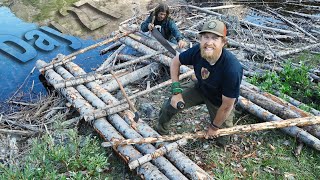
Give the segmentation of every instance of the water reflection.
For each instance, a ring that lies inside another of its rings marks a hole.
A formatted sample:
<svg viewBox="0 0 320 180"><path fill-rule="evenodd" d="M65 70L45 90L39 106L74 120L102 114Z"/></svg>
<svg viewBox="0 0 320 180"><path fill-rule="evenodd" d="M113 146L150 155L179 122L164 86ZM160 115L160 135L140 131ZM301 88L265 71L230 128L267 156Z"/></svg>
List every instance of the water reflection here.
<svg viewBox="0 0 320 180"><path fill-rule="evenodd" d="M33 58L25 62L13 57L13 56L8 53L8 49L2 48L6 46L13 48L20 53L24 53L22 48L11 42L7 42L3 44L0 53L0 102L3 102L11 96L21 85L25 81L22 91L28 93L35 95L41 92L45 93L43 86L39 80L39 73L36 69L33 74L27 79L28 75L35 65L36 59L41 59L48 62L59 53L67 55L77 50L98 42L93 40L83 40L72 36L81 43L75 48L71 48L69 42L58 36L46 32L36 24L25 22L18 18L6 7L0 7L0 36L4 38L12 37L11 39L19 39L27 43L27 45L36 50L36 56ZM91 69L96 67L103 62L104 57L98 55L102 47L100 47L83 54L77 56L77 59L73 61L79 65L87 71L91 71ZM41 33L47 33L44 35L51 37L54 42L54 46L49 46L50 42L45 40L41 41ZM26 36L26 32L31 32L37 35L31 36ZM38 44L42 42L42 47Z"/></svg>

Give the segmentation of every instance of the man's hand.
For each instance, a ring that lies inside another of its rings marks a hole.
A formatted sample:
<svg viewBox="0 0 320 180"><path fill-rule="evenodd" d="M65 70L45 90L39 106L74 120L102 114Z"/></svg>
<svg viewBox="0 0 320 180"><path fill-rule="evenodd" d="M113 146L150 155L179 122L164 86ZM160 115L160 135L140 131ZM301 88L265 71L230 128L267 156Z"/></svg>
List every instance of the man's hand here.
<svg viewBox="0 0 320 180"><path fill-rule="evenodd" d="M179 48L183 48L188 44L183 40L179 40L178 44Z"/></svg>
<svg viewBox="0 0 320 180"><path fill-rule="evenodd" d="M217 130L220 128L217 128L211 125L209 125L207 132L205 136L206 139L211 138L216 138L217 136Z"/></svg>
<svg viewBox="0 0 320 180"><path fill-rule="evenodd" d="M154 28L154 24L153 23L149 23L148 26L149 31L152 31Z"/></svg>
<svg viewBox="0 0 320 180"><path fill-rule="evenodd" d="M182 102L184 102L181 92L180 94L174 95L171 97L171 106L175 108L176 110L177 108L177 103L181 101Z"/></svg>

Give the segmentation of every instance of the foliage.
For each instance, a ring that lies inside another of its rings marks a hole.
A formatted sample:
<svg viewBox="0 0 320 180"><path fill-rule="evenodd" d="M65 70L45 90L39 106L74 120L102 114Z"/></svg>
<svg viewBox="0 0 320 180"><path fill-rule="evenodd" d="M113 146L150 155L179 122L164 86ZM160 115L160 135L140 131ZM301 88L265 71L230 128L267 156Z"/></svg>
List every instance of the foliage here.
<svg viewBox="0 0 320 180"><path fill-rule="evenodd" d="M274 72L269 72L262 76L261 77L257 76L249 78L249 82L258 86L262 89L266 91L274 94L278 90L283 96L288 95L316 109L320 109L320 85L317 85L311 82L309 78L309 72L310 68L303 64L299 67L296 67L290 62L285 63L282 71L278 73ZM304 107L305 110L308 110L308 107Z"/></svg>
<svg viewBox="0 0 320 180"><path fill-rule="evenodd" d="M92 179L89 177L98 177L108 164L105 152L100 146L100 145L96 139L91 139L88 137L82 137L77 135L75 131L71 131L66 137L63 136L59 139L54 139L51 135L47 134L41 138L33 141L30 153L25 157L24 162L20 167L11 166L3 168L0 172L0 179L65 179L69 177L73 179Z"/></svg>

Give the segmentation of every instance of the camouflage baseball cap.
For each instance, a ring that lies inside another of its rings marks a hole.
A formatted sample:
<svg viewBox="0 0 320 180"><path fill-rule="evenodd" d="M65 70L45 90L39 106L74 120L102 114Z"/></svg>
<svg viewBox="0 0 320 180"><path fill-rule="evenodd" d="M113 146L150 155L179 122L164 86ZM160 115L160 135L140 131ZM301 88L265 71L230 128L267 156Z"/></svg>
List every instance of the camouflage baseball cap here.
<svg viewBox="0 0 320 180"><path fill-rule="evenodd" d="M207 32L216 34L216 35L224 37L227 33L227 29L224 23L220 21L216 20L211 20L205 23L204 24L201 31L200 30L199 34Z"/></svg>

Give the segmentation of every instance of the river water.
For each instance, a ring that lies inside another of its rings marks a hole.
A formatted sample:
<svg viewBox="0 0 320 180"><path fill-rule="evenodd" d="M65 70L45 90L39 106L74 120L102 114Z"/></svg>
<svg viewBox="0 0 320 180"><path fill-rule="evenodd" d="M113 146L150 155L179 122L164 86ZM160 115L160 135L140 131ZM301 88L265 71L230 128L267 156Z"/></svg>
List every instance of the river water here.
<svg viewBox="0 0 320 180"><path fill-rule="evenodd" d="M21 91L35 95L40 93L47 93L39 79L39 73L37 69L28 77L36 62L36 60L41 59L47 62L51 61L59 53L67 55L77 50L84 48L97 42L93 40L85 40L75 37L69 36L69 38L73 40L73 46L68 40L48 32L50 31L60 33L56 30L49 27L41 28L36 24L24 22L24 21L18 18L6 7L0 7L0 102L3 102L13 95L14 92L24 83L23 87ZM102 47L100 47L78 56L74 62L78 64L87 71L91 71L91 69L96 67L102 63L105 56L100 56L99 53ZM41 42L36 42L42 38L40 37L44 37L47 39ZM53 48L50 44L54 44Z"/></svg>

